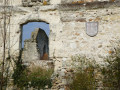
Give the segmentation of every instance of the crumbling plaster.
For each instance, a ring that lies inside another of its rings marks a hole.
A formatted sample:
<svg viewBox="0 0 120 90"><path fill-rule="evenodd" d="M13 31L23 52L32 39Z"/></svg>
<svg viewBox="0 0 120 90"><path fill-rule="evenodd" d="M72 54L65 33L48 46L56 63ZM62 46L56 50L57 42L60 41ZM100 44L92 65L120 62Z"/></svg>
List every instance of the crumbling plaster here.
<svg viewBox="0 0 120 90"><path fill-rule="evenodd" d="M59 1L55 0L54 4L50 5L42 6L24 7L20 6L16 6L12 7L13 13L12 11L10 26L10 45L11 55L19 56L20 47L20 43L21 39L20 38L22 31L22 26L26 23L36 21L40 22L43 21L50 24L49 48L49 58L55 61L55 69L62 66L68 60L70 60L71 56L77 54L84 55L88 58L93 58L98 62L103 62L103 58L109 55L110 55L109 51L114 51L115 47L119 46L120 40L120 8L118 4L118 6L113 2L110 6L107 2L107 6L103 7L98 7L100 6L94 8L94 5L90 8L86 6L76 5L72 5L73 7L67 4L65 5L56 5ZM100 24L98 25L99 29L98 33L95 37L91 37L86 34L86 22L97 22ZM2 50L2 46L0 49Z"/></svg>
<svg viewBox="0 0 120 90"><path fill-rule="evenodd" d="M19 48L17 47L19 47L19 43L20 39L19 39L22 32L21 28L22 30L22 25L23 25L28 22L32 22L36 21L40 22L43 21L47 23L49 23L51 32L54 30L55 31L53 28L53 27L58 25L59 22L60 24L60 19L58 18L60 18L58 14L58 11L51 11L45 12L39 11L39 13L35 12L37 13L32 12L34 13L30 13L22 14L21 16L21 13L17 13L14 17L13 15L11 23L13 26L14 27L11 27L12 32L10 33L14 35L12 36L14 37L10 39L13 40L13 38L15 38L17 39L13 41L16 41L14 42L18 41L14 47L12 48L15 48L11 50L15 51L13 50L16 49L18 49L19 52ZM16 32L16 36L17 37L15 37L14 36ZM30 11L32 10L30 9L29 9ZM54 21L53 19L54 17ZM15 33L13 33L14 31Z"/></svg>

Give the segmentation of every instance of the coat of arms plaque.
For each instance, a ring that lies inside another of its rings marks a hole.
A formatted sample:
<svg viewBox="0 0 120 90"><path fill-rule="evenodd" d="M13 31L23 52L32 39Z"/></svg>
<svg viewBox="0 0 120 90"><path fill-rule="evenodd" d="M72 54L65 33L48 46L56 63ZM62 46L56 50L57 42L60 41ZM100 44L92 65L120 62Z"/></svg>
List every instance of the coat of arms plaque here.
<svg viewBox="0 0 120 90"><path fill-rule="evenodd" d="M87 22L86 25L86 31L87 35L91 36L92 37L97 35L98 31L98 22Z"/></svg>

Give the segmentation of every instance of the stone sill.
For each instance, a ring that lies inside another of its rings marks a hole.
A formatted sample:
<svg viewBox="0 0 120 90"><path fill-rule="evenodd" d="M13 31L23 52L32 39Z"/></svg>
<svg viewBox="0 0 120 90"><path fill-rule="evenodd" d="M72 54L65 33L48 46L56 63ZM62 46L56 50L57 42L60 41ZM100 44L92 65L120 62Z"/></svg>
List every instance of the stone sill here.
<svg viewBox="0 0 120 90"><path fill-rule="evenodd" d="M28 61L24 61L23 64L24 65L28 67L34 67L35 66L49 69L50 68L54 68L54 61L52 60L32 60Z"/></svg>

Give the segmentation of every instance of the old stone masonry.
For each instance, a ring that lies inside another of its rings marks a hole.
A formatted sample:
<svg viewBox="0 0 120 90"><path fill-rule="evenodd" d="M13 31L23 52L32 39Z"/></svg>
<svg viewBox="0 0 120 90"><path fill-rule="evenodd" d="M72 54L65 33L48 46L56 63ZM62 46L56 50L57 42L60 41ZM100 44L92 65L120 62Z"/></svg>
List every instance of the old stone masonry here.
<svg viewBox="0 0 120 90"><path fill-rule="evenodd" d="M120 46L120 0L9 0L5 8L4 5L4 0L0 0L0 34L0 60L2 60L3 56L3 38L4 18L3 19L4 10L6 10L6 16L7 14L6 23L7 27L6 30L7 32L6 37L7 35L6 42L6 59L10 56L15 58L20 56L21 50L23 50L23 51L22 54L23 62L32 62L32 61L38 65L39 63L44 62L43 64L47 66L48 63L52 63L51 66L54 62L54 73L58 73L62 76L60 77L64 76L64 71L68 68L70 67L71 57L77 55L86 56L86 58L88 58L95 59L97 63L101 64L105 64L103 59L108 56L113 52L114 52L115 48ZM32 33L31 38L32 39L26 40L25 41L25 48L23 49L21 44L22 42L22 26L27 23L29 23L30 22L45 22L49 24L50 26L50 36L48 37L42 29L37 29ZM60 78L59 82L61 86L61 90L65 90L64 89L63 85L66 83L64 79ZM45 37L43 38L45 39L41 39L41 36Z"/></svg>

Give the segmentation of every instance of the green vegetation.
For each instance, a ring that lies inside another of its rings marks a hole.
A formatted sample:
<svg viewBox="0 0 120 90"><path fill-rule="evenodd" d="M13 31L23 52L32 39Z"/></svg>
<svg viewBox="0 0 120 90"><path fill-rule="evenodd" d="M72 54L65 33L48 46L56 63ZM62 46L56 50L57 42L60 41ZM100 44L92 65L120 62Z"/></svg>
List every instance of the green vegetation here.
<svg viewBox="0 0 120 90"><path fill-rule="evenodd" d="M87 59L86 57L76 56L72 57L72 62L73 60L72 66L73 66L71 70L73 70L72 83L71 80L66 80L71 82L68 83L68 89L66 90L95 90L99 88L100 87L102 87L103 90L120 90L120 49L117 49L116 52L112 53L111 54L107 59L105 57L105 65L103 66L98 65L95 61L96 60ZM50 88L52 87L51 75L53 74L53 70L51 69L46 69L39 67L28 68L23 65L19 62L16 63L16 68L14 71L13 77L14 81L14 85L16 85L19 89L24 90L25 90L28 88L32 87L39 90L41 89L45 89L45 88L47 85L49 89ZM6 84L6 77L5 77L3 82L5 86ZM71 77L67 76L66 75L66 79L71 79ZM0 82L1 80L1 72L0 74Z"/></svg>
<svg viewBox="0 0 120 90"><path fill-rule="evenodd" d="M85 72L79 72L74 75L73 83L70 85L70 89L73 90L96 90L95 76L94 78L93 73L93 71L88 71L90 72L83 71Z"/></svg>
<svg viewBox="0 0 120 90"><path fill-rule="evenodd" d="M73 81L70 85L69 83L69 89L72 90L96 90L97 87L96 78L95 74L96 76L95 69L97 69L97 65L96 67L93 62L89 62L91 61L85 58L86 57L74 56L76 57L72 57L74 70L75 70L75 74L73 75L74 79L73 77Z"/></svg>
<svg viewBox="0 0 120 90"><path fill-rule="evenodd" d="M75 71L75 73L73 75L73 79L72 83L68 85L69 89L72 90L95 90L100 87L102 87L102 89L107 90L120 90L120 49L117 49L115 53L114 51L114 54L112 54L106 59L105 60L105 65L103 66L97 65L95 61L93 60L89 60L85 58L87 57L82 57L78 56L72 57L73 63L73 67Z"/></svg>
<svg viewBox="0 0 120 90"><path fill-rule="evenodd" d="M26 71L26 67L19 62L17 62L16 65L16 69L14 71L13 77L14 81L14 85L18 85L16 86L19 87L23 88L23 87L28 85L28 82L26 76L27 73L24 71Z"/></svg>
<svg viewBox="0 0 120 90"><path fill-rule="evenodd" d="M103 86L105 89L108 88L112 90L120 90L120 49L116 49L116 52L105 60L105 61L107 65L101 69L102 75L104 76L103 79Z"/></svg>
<svg viewBox="0 0 120 90"><path fill-rule="evenodd" d="M6 77L3 77L3 82L2 80L3 86L5 86L7 82L6 81ZM0 71L0 82L1 84L1 79L2 73Z"/></svg>
<svg viewBox="0 0 120 90"><path fill-rule="evenodd" d="M44 69L40 67L34 67L30 69L29 67L29 69L20 64L18 64L17 67L14 72L13 77L14 81L14 85L18 85L16 86L19 87L21 89L27 88L28 87L32 87L38 89L44 89L46 85L47 86L49 87L47 88L51 88L52 86L51 76L53 72L53 70L51 69L46 70L48 69Z"/></svg>

